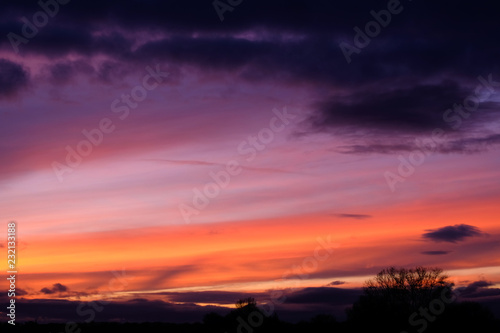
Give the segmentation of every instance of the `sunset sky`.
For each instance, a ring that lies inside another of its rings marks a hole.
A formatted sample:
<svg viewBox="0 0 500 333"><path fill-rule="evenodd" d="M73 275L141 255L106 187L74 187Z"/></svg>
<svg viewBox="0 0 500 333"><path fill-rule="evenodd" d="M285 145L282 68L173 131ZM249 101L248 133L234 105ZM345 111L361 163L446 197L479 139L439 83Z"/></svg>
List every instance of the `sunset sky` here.
<svg viewBox="0 0 500 333"><path fill-rule="evenodd" d="M443 268L466 298L488 304L500 317L500 49L497 36L499 7L489 1L305 1L245 1L224 11L211 1L49 1L45 10L35 1L10 1L0 5L0 218L2 222L0 250L6 252L7 222L17 221L19 320L59 321L88 319L76 309L84 302L104 299L113 301L96 314L96 320L143 320L198 321L208 311L224 313L241 297L254 296L260 304L273 303L284 319L330 312L342 319L345 308L358 298L363 283L386 266L413 267L420 265ZM364 32L376 16L384 23L378 31ZM277 303L273 291L288 297ZM0 268L7 272L6 259Z"/></svg>

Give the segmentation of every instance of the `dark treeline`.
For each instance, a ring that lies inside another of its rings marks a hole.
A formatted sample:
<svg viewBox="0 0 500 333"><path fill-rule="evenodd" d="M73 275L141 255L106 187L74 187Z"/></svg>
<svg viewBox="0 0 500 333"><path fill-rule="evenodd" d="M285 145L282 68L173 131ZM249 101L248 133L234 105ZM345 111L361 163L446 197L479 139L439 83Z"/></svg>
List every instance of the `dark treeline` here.
<svg viewBox="0 0 500 333"><path fill-rule="evenodd" d="M202 322L181 324L165 323L82 323L72 327L65 324L38 324L33 322L19 323L13 326L6 323L1 325L3 332L76 333L132 332L211 333L264 333L287 332L322 333L365 332L404 333L444 333L448 332L461 333L479 332L484 333L500 333L500 320L493 315L491 311L478 303L458 301L459 291L453 289L453 285L440 269L419 267L413 269L401 269L389 268L382 271L373 279L366 283L363 295L347 310L347 320L339 322L331 315L327 314L315 316L309 320L296 323L288 323L280 320L278 314L267 315L259 307L252 297L236 301L236 308L224 316L214 313L206 314Z"/></svg>
<svg viewBox="0 0 500 333"><path fill-rule="evenodd" d="M348 320L343 322L337 322L333 316L327 315L319 315L307 321L303 321L295 324L283 322L276 318L267 319L263 324L258 327L248 329L242 326L238 327L238 323L226 321L224 317L219 321L196 323L174 324L168 323L80 323L75 330L67 329L65 324L37 324L33 322L23 323L18 323L14 326L4 323L0 327L1 332L71 333L100 333L119 332L123 333L136 332L143 332L154 333L158 332L181 333L272 333L280 332L299 333L327 333L357 332L361 333L370 332L407 332L448 333L446 332L461 333L479 332L484 333L500 333L500 320L483 321L488 317L483 314L484 309L477 309L477 304L473 302L473 306L452 306L456 309L451 309L449 314L437 319L424 330L420 331L412 327L407 321L399 330L385 331L377 323L363 322L360 328L359 323L353 323ZM388 322L392 321L391 314L386 314L383 319Z"/></svg>

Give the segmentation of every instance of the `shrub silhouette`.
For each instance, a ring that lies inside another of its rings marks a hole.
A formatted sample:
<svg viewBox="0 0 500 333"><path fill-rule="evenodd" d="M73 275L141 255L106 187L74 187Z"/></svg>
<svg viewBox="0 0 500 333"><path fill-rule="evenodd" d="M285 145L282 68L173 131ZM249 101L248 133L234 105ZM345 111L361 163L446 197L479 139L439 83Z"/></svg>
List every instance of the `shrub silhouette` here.
<svg viewBox="0 0 500 333"><path fill-rule="evenodd" d="M500 328L496 322L494 315L490 310L478 303L472 302L463 302L461 303L454 303L449 305L442 315L436 317L436 319L433 323L428 325L428 329L424 333L457 332L471 332L492 333L496 333L500 332Z"/></svg>
<svg viewBox="0 0 500 333"><path fill-rule="evenodd" d="M235 304L235 305L237 309L241 309L245 307L250 307L255 308L257 304L254 298L252 297L247 297L249 298L245 298L238 300Z"/></svg>
<svg viewBox="0 0 500 333"><path fill-rule="evenodd" d="M222 316L214 312L211 312L206 314L203 318L203 324L205 327L206 331L211 333L213 332L215 333L224 332L227 326L226 319Z"/></svg>
<svg viewBox="0 0 500 333"><path fill-rule="evenodd" d="M276 314L272 314L270 315L263 312L257 305L257 303L254 298L250 297L248 298L240 299L235 303L236 309L230 312L225 318L229 324L227 332L262 333L267 332L275 332L280 324L279 320Z"/></svg>
<svg viewBox="0 0 500 333"><path fill-rule="evenodd" d="M433 308L429 305L445 295L448 300L452 299L453 286L441 269L420 267L409 269L390 267L379 272L374 278L367 281L360 297L347 312L347 321L337 322L331 314L320 314L310 319L296 323L281 322L275 314L265 313L257 304L254 298L250 297L241 299L235 302L235 308L224 316L214 312L207 313L203 318L202 323L111 323L79 323L82 332L105 333L112 331L127 332L211 333L273 333L277 332L298 333L354 333L369 332L400 333L444 333L448 332L459 333L479 332L484 333L500 333L500 321L494 317L490 310L478 303L452 301L445 304L439 314L429 312L429 319L424 322L420 316L418 325L410 323L410 316L420 314L422 309ZM37 332L41 333L64 332L66 324L38 324L33 322L15 324L14 332ZM6 323L0 323L0 332L13 329Z"/></svg>

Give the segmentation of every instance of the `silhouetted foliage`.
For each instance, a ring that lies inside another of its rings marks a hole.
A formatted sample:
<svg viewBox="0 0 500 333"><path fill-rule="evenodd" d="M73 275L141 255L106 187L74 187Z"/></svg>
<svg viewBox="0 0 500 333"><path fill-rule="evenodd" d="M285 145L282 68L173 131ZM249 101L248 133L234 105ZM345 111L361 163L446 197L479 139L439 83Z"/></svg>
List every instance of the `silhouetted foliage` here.
<svg viewBox="0 0 500 333"><path fill-rule="evenodd" d="M427 333L458 332L471 332L492 333L496 333L500 332L500 323L496 322L493 313L488 309L478 303L472 302L466 302L458 303L458 302L449 305L441 315L435 316L436 318L433 322L429 323L428 328L424 331ZM413 331L418 332L418 330Z"/></svg>
<svg viewBox="0 0 500 333"><path fill-rule="evenodd" d="M252 297L247 297L249 298L245 298L238 300L235 304L236 308L240 309L248 306L255 307L257 304L254 298Z"/></svg>
<svg viewBox="0 0 500 333"><path fill-rule="evenodd" d="M373 322L386 322L386 318L390 313L392 318L407 318L413 312L419 309L419 307L428 305L430 301L440 296L442 292L451 291L453 284L447 281L447 276L443 274L442 270L437 268L432 268L418 267L414 269L397 268L391 267L380 271L374 279L367 281L364 288L364 293L348 312L348 318L352 321L364 321L369 320Z"/></svg>
<svg viewBox="0 0 500 333"><path fill-rule="evenodd" d="M235 303L236 309L230 312L226 317L227 322L229 326L225 326L230 329L226 332L244 332L248 333L252 332L256 333L275 332L279 327L280 323L276 314L264 313L257 305L257 303L254 298L250 297L248 298L240 299Z"/></svg>
<svg viewBox="0 0 500 333"><path fill-rule="evenodd" d="M236 308L224 316L211 311L204 316L202 323L186 323L182 324L164 323L79 323L74 333L144 332L195 333L271 333L279 332L296 333L359 333L371 332L396 333L404 332L413 333L469 333L473 332L488 333L500 333L500 321L494 317L490 310L477 303L469 302L459 303L453 295L453 286L440 269L420 267L413 269L397 269L392 267L383 270L365 284L363 296L347 311L348 319L344 322L337 322L333 316L328 314L318 315L308 320L293 324L280 321L276 313L266 313L258 306L254 298L247 298L236 301ZM19 332L56 333L67 332L66 324L38 324L34 322L18 323L13 327L6 323L0 323L0 331Z"/></svg>
<svg viewBox="0 0 500 333"><path fill-rule="evenodd" d="M302 322L303 330L301 331L309 331L319 333L324 333L337 332L339 325L334 316L325 314L321 314L315 316L306 322Z"/></svg>
<svg viewBox="0 0 500 333"><path fill-rule="evenodd" d="M59 333L71 332L76 333L107 333L111 332L130 333L142 332L155 333L260 333L274 333L278 332L295 333L346 333L387 332L373 327L368 330L361 330L354 328L347 322L339 322L331 321L331 317L327 315L321 315L307 321L303 321L296 324L288 323L276 320L268 325L264 325L258 328L242 329L238 330L238 326L233 322L229 322L227 317L222 317L224 322L222 330L212 326L213 322L176 324L170 323L78 323L78 330L66 331L66 323L54 324L39 324L32 322L24 323L18 322L15 327L6 323L0 323L0 332ZM452 305L440 316L421 333L446 333L450 332L457 333L500 333L500 321L491 321L491 313L477 303L458 303ZM419 327L408 329L408 323L399 329L398 333L405 331L409 333L416 332ZM390 320L390 314L386 317Z"/></svg>
<svg viewBox="0 0 500 333"><path fill-rule="evenodd" d="M414 311L420 306L428 303L440 295L444 288L451 289L454 285L447 281L448 276L444 275L442 270L438 268L427 268L419 266L414 269L397 269L393 267L385 269L378 273L374 279L368 281L364 291L367 296L373 298L383 299L388 303Z"/></svg>
<svg viewBox="0 0 500 333"><path fill-rule="evenodd" d="M226 326L226 321L224 317L216 313L212 312L206 314L203 319L203 323L205 326L207 330L207 332L224 332L227 325Z"/></svg>
<svg viewBox="0 0 500 333"><path fill-rule="evenodd" d="M441 269L433 268L417 267L413 269L397 269L393 267L383 270L373 279L367 281L363 290L363 295L353 304L352 308L347 310L348 324L351 330L356 332L369 331L378 331L387 333L404 331L411 332L435 332L440 327L442 332L472 332L464 329L465 325L456 324L460 322L466 322L472 327L476 322L476 327L480 326L485 329L493 327L494 318L490 311L473 302L475 311L463 316L459 313L471 305L455 303L457 298L453 294L453 283L449 282L447 277ZM452 331L450 327L456 327Z"/></svg>

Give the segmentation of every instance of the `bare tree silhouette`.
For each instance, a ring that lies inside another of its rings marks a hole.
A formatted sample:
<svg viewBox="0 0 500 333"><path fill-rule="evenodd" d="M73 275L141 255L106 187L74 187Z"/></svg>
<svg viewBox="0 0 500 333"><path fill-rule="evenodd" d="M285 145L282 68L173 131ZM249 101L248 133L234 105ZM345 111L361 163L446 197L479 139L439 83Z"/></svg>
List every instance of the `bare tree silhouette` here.
<svg viewBox="0 0 500 333"><path fill-rule="evenodd" d="M440 295L445 289L451 290L454 284L448 281L448 276L444 274L442 269L436 268L427 268L420 266L413 269L407 269L403 268L397 269L393 267L385 269L378 273L374 279L367 281L364 292L368 297L382 299L386 302L400 306L408 307L414 311L420 306L428 303Z"/></svg>
<svg viewBox="0 0 500 333"><path fill-rule="evenodd" d="M363 290L363 294L347 313L349 321L357 326L366 326L377 327L388 332L396 332L407 326L409 316L420 308L426 306L434 299L438 298L443 294L451 294L453 283L448 282L448 276L444 274L442 269L436 268L428 268L419 266L413 269L398 268L392 267L380 271L374 278L367 281Z"/></svg>

